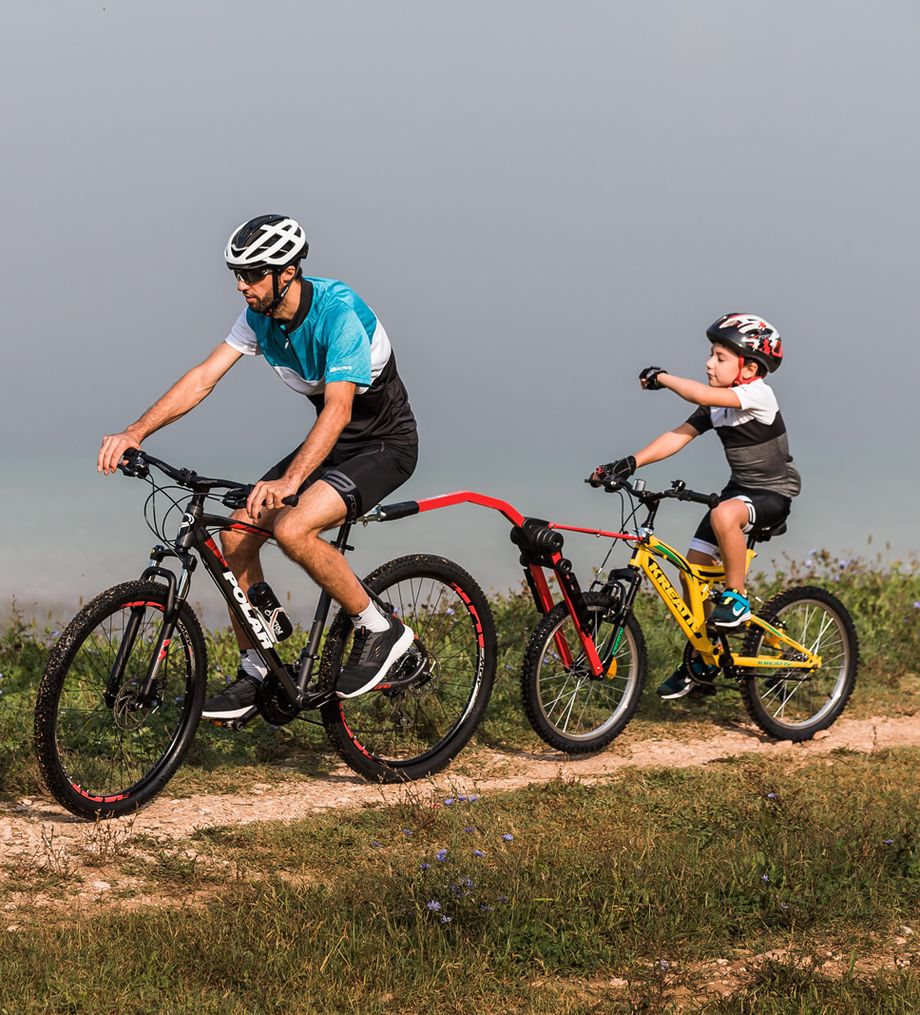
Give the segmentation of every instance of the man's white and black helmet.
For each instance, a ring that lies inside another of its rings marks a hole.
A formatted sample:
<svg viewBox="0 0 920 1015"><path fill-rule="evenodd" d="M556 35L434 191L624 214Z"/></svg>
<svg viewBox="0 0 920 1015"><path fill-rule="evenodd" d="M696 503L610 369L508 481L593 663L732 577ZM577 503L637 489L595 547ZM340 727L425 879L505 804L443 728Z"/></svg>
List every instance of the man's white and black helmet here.
<svg viewBox="0 0 920 1015"><path fill-rule="evenodd" d="M780 366L783 356L782 340L778 330L760 316L746 313L732 313L721 316L707 330L707 336L710 342L721 344L731 349L742 357L753 360L763 365L768 372L774 372Z"/></svg>
<svg viewBox="0 0 920 1015"><path fill-rule="evenodd" d="M306 257L309 249L305 233L297 221L284 215L270 214L257 217L242 223L231 235L225 248L225 259L229 269L269 269L280 270Z"/></svg>

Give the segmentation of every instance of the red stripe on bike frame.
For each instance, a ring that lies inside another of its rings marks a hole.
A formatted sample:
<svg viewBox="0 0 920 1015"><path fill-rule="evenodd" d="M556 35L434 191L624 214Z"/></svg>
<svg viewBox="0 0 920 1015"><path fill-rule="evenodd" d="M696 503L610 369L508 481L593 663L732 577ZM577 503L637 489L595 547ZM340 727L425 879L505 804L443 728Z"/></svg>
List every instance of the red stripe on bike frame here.
<svg viewBox="0 0 920 1015"><path fill-rule="evenodd" d="M480 619L476 610L469 598L460 587L456 585L452 585L452 587L467 607L474 620L475 628L480 649L484 649L484 637L483 630Z"/></svg>
<svg viewBox="0 0 920 1015"><path fill-rule="evenodd" d="M523 523L524 517L519 511L507 502L471 491L459 491L452 493L438 496L417 501L419 512L443 508L463 503L469 503L497 510L512 523L519 526Z"/></svg>
<svg viewBox="0 0 920 1015"><path fill-rule="evenodd" d="M160 653L158 657L158 661L161 661L166 658L171 639L165 639L161 648Z"/></svg>
<svg viewBox="0 0 920 1015"><path fill-rule="evenodd" d="M548 522L547 527L552 529L569 531L588 534L610 538L630 541L637 541L641 538L634 534L623 533L564 525L554 522Z"/></svg>
<svg viewBox="0 0 920 1015"><path fill-rule="evenodd" d="M233 522L227 527L229 530L244 531L248 533L264 536L267 540L272 537L272 533L268 530L264 529L260 527L241 522Z"/></svg>
<svg viewBox="0 0 920 1015"><path fill-rule="evenodd" d="M148 602L137 601L137 602L126 603L123 608L144 607L152 607L162 611L164 608L160 603Z"/></svg>
<svg viewBox="0 0 920 1015"><path fill-rule="evenodd" d="M205 540L204 545L216 556L223 566L229 570L231 570L228 563L221 553L213 539L209 537Z"/></svg>

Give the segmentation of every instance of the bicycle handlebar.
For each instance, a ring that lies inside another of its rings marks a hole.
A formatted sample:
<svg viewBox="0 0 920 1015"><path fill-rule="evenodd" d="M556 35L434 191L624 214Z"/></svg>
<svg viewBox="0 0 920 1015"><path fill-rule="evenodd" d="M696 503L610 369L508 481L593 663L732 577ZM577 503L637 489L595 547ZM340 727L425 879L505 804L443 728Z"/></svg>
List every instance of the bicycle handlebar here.
<svg viewBox="0 0 920 1015"><path fill-rule="evenodd" d="M146 478L149 473L149 467L154 466L178 484L196 493L208 493L216 489L222 488L228 490L221 500L228 508L235 509L244 507L253 488L253 484L242 484L236 481L200 476L193 470L185 469L178 469L140 449L130 448L124 452L124 464L119 463L118 467L127 477ZM299 495L292 495L284 498L283 503L291 507L296 506L299 501Z"/></svg>
<svg viewBox="0 0 920 1015"><path fill-rule="evenodd" d="M598 482L591 477L587 477L584 482L595 487L601 486L605 492L616 492L622 489L628 492L643 504L652 504L665 499L674 499L702 504L710 509L715 507L719 502L719 494L713 493L706 494L687 489L684 480L673 480L669 490L654 492L647 491L643 488L638 488L627 480Z"/></svg>

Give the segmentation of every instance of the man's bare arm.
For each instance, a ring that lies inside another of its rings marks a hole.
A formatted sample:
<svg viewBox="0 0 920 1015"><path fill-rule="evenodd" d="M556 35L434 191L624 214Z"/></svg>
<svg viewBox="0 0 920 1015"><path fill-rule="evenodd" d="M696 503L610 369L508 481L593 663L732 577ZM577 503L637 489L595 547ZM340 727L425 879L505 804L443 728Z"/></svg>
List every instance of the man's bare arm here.
<svg viewBox="0 0 920 1015"><path fill-rule="evenodd" d="M191 369L181 378L137 420L120 433L104 436L97 463L97 470L106 474L114 471L128 448L138 447L146 437L181 417L201 402L213 389L216 384L237 361L242 354L222 341L204 361Z"/></svg>

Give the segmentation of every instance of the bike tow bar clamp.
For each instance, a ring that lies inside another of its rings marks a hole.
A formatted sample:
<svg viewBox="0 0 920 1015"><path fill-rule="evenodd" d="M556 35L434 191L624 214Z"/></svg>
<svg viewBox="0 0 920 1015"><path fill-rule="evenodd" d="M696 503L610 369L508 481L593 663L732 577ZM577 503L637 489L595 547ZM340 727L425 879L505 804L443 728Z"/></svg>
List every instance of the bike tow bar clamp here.
<svg viewBox="0 0 920 1015"><path fill-rule="evenodd" d="M419 503L415 501L408 501L404 502L396 502L389 504L381 504L356 519L366 526L369 522L383 522L411 516L419 513Z"/></svg>

